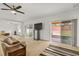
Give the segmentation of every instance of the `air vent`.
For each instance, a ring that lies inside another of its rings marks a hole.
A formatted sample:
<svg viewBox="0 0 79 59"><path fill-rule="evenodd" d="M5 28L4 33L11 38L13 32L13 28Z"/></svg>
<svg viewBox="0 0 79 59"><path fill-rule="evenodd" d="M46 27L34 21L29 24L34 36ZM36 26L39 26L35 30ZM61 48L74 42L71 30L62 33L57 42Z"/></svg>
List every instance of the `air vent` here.
<svg viewBox="0 0 79 59"><path fill-rule="evenodd" d="M79 3L74 3L73 6L75 8L79 8Z"/></svg>

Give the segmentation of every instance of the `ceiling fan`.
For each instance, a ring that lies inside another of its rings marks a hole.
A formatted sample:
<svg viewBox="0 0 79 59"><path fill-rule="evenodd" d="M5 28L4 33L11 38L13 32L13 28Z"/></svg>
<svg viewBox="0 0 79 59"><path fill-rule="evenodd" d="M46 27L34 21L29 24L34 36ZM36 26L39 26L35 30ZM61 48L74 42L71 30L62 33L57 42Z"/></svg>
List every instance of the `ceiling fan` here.
<svg viewBox="0 0 79 59"><path fill-rule="evenodd" d="M16 6L13 5L12 7L5 3L3 3L4 5L8 7L8 9L4 8L1 8L1 10L9 10L16 15L16 12L23 14L24 14L24 12L17 10L23 7L21 6L20 5L16 7Z"/></svg>

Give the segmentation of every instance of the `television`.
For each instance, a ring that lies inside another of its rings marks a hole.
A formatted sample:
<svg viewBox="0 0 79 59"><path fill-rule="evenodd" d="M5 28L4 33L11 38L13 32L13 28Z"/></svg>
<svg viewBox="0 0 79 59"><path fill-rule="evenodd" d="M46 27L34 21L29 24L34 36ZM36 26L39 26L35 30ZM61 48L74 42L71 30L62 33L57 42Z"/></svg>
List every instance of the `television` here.
<svg viewBox="0 0 79 59"><path fill-rule="evenodd" d="M34 29L37 30L41 30L42 28L42 23L37 23L35 24L34 25Z"/></svg>

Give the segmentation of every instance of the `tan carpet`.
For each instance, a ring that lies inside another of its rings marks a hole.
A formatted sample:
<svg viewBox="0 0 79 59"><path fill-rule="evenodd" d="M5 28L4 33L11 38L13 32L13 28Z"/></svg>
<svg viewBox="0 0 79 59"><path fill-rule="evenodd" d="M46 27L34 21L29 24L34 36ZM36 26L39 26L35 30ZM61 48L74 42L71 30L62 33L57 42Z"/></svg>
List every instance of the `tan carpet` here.
<svg viewBox="0 0 79 59"><path fill-rule="evenodd" d="M26 46L27 44L26 49L26 55L29 56L38 56L44 49L48 47L49 43L48 41L43 41L39 40L41 41L34 40L28 39L30 40L26 40Z"/></svg>

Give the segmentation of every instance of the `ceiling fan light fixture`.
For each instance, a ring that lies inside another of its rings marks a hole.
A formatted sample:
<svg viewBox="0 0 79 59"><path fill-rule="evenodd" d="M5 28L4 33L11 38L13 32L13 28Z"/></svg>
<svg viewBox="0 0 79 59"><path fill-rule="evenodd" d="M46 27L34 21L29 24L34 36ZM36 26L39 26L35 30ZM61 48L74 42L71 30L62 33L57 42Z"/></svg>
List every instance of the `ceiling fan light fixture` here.
<svg viewBox="0 0 79 59"><path fill-rule="evenodd" d="M16 11L12 10L11 13L16 14Z"/></svg>

